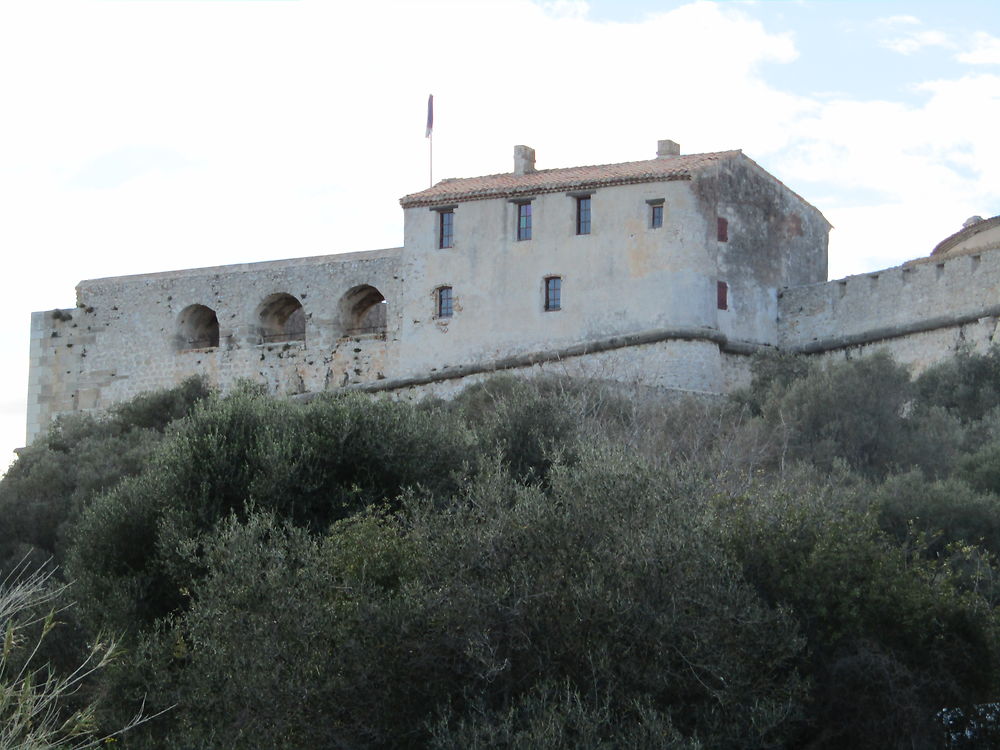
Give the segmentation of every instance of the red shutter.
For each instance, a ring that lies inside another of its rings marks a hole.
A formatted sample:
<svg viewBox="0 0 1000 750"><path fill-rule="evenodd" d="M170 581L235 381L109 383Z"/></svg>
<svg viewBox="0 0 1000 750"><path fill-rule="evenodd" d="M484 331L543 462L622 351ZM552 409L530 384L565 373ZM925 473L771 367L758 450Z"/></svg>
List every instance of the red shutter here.
<svg viewBox="0 0 1000 750"><path fill-rule="evenodd" d="M719 310L728 310L728 284L723 281L717 281L717 306Z"/></svg>
<svg viewBox="0 0 1000 750"><path fill-rule="evenodd" d="M728 220L719 216L717 219L717 240L721 242L728 242Z"/></svg>

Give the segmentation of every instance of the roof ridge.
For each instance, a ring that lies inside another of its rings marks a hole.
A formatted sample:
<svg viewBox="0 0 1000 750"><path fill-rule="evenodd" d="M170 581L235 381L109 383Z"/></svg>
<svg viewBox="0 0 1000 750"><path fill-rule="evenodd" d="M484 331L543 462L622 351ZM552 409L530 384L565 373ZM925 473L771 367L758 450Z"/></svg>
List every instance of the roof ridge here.
<svg viewBox="0 0 1000 750"><path fill-rule="evenodd" d="M578 165L567 167L552 167L522 174L507 172L460 178L445 178L429 188L402 196L400 204L407 207L437 203L443 200L474 200L537 192L550 192L565 189L574 181L586 185L605 185L658 180L690 179L690 171L710 162L742 155L742 149L727 150L594 165ZM656 165L657 169L641 169L645 165Z"/></svg>
<svg viewBox="0 0 1000 750"><path fill-rule="evenodd" d="M536 170L531 174L578 169L587 169L628 165L643 163L658 163L675 162L679 160L690 159L697 157L715 157L725 155L742 153L740 149L731 149L720 151L685 154L664 157L654 157L650 159L641 159L617 162L583 165L576 165L568 167L553 167ZM505 173L498 173L501 175L514 173L509 172Z"/></svg>

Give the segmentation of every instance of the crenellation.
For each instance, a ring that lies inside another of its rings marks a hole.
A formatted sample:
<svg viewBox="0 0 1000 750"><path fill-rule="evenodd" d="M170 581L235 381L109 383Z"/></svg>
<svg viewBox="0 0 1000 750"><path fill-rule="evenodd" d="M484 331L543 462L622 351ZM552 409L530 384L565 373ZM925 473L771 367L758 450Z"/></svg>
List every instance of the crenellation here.
<svg viewBox="0 0 1000 750"><path fill-rule="evenodd" d="M876 291L872 289L863 275L826 283L785 290L781 298L782 347L816 352L835 349L862 351L865 347L855 342L868 339L879 341L902 361L922 369L962 344L981 349L989 346L993 339L992 333L967 336L964 332L997 315L996 301L1000 298L1000 253L989 252L971 256L946 257L933 263L913 263L879 272ZM943 337L926 335L935 330L944 331Z"/></svg>

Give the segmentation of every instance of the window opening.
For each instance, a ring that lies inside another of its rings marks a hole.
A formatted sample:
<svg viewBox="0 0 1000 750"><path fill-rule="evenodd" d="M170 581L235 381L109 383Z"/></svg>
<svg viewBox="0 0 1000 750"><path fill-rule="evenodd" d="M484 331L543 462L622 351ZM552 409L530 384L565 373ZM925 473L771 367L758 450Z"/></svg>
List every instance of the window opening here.
<svg viewBox="0 0 1000 750"><path fill-rule="evenodd" d="M530 240L532 236L532 208L531 203L520 203L518 208L517 241Z"/></svg>
<svg viewBox="0 0 1000 750"><path fill-rule="evenodd" d="M719 310L728 310L728 284L723 281L717 281L717 306Z"/></svg>
<svg viewBox="0 0 1000 750"><path fill-rule="evenodd" d="M261 304L258 309L258 322L261 341L265 343L305 340L305 314L301 303L295 296L285 293L278 293L269 296Z"/></svg>
<svg viewBox="0 0 1000 750"><path fill-rule="evenodd" d="M178 349L183 350L219 347L219 325L216 312L207 306L196 304L185 308L178 317Z"/></svg>
<svg viewBox="0 0 1000 750"><path fill-rule="evenodd" d="M590 234L591 230L591 198L588 196L582 196L577 198L577 211L576 234L581 235Z"/></svg>
<svg viewBox="0 0 1000 750"><path fill-rule="evenodd" d="M561 277L555 276L545 278L545 294L544 307L545 311L556 311L561 309Z"/></svg>
<svg viewBox="0 0 1000 750"><path fill-rule="evenodd" d="M728 242L728 220L722 217L717 217L717 240L720 242Z"/></svg>
<svg viewBox="0 0 1000 750"><path fill-rule="evenodd" d="M453 316L453 289L449 286L442 286L437 291L437 317L442 318L449 318Z"/></svg>
<svg viewBox="0 0 1000 750"><path fill-rule="evenodd" d="M661 228L663 224L663 205L661 204L650 206L650 228Z"/></svg>
<svg viewBox="0 0 1000 750"><path fill-rule="evenodd" d="M454 211L439 211L439 249L452 248L454 245Z"/></svg>
<svg viewBox="0 0 1000 750"><path fill-rule="evenodd" d="M376 288L370 285L360 285L349 290L342 299L340 305L342 324L344 328L344 335L384 335L387 327L387 303L381 292Z"/></svg>

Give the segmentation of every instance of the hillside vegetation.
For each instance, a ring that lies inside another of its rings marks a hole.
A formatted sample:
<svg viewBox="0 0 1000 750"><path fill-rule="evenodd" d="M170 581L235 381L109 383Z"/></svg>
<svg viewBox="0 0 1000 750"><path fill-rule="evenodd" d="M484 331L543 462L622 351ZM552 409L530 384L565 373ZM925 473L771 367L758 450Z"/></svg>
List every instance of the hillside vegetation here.
<svg viewBox="0 0 1000 750"><path fill-rule="evenodd" d="M0 721L10 726L18 713L2 695L29 694L45 675L68 675L111 635L119 652L53 704L56 717L76 720L65 746L84 745L131 723L138 712L153 717L114 741L126 748L808 748L982 748L1000 746L1000 566L1000 351L964 353L911 381L905 369L881 354L822 368L807 360L772 356L755 360L753 385L729 400L693 400L625 394L592 382L499 377L469 389L452 402L401 403L354 394L323 394L307 402L274 400L249 384L223 397L196 381L125 404L103 417L67 417L25 451L0 483L0 563L11 575L0 594L50 559L57 573L40 583L46 592L10 615L0 682ZM13 679L24 662L37 677L27 688ZM57 735L31 747L59 747Z"/></svg>

